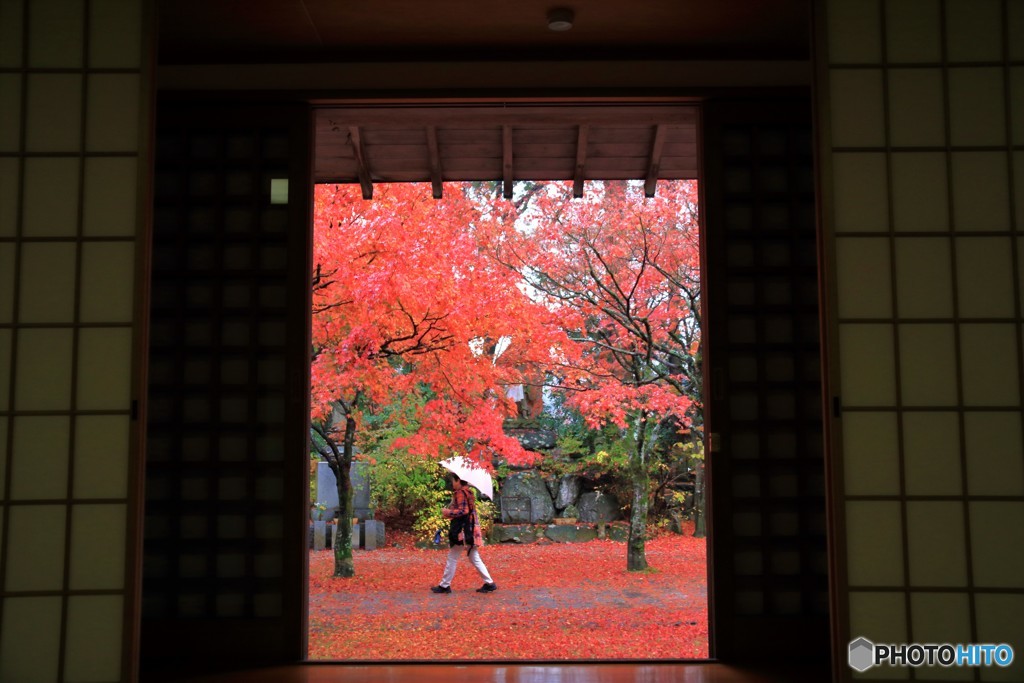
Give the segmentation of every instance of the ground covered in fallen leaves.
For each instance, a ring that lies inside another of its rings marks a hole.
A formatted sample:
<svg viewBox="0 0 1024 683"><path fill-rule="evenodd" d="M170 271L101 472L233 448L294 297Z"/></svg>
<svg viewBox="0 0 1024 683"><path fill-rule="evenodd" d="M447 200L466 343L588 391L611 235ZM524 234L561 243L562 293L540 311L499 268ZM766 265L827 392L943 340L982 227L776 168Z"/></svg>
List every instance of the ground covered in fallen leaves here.
<svg viewBox="0 0 1024 683"><path fill-rule="evenodd" d="M481 555L500 590L487 595L474 592L483 583L466 558L462 557L450 594L433 594L429 590L441 577L446 552L413 548L408 536L389 534L388 547L374 551L355 551L356 576L348 579L333 578L333 551L310 552L309 601L309 658L314 659L361 660L449 660L682 659L708 657L706 540L692 537L692 524L685 535L664 535L647 542L647 558L652 571L639 573L625 571L625 544L606 540L571 544L487 545Z"/></svg>

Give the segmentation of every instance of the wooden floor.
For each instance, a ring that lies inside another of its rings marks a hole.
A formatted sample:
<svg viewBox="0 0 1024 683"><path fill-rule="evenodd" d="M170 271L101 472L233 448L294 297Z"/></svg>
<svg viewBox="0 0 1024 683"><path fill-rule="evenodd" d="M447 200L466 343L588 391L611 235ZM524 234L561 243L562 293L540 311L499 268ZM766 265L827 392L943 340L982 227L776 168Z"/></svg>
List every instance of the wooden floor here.
<svg viewBox="0 0 1024 683"><path fill-rule="evenodd" d="M549 664L501 664L459 665L425 664L359 665L311 663L290 666L200 675L177 675L166 672L148 672L140 678L141 683L359 683L366 681L380 681L388 683L739 683L828 683L830 677L827 671L775 671L768 673L714 663L664 664L630 664L626 663L553 665Z"/></svg>

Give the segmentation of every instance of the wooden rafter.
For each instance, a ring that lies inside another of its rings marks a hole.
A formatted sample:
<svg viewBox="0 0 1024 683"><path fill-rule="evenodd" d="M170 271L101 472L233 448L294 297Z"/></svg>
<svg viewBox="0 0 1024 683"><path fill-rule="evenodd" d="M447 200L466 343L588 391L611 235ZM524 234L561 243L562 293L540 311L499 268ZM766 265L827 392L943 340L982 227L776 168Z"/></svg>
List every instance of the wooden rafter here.
<svg viewBox="0 0 1024 683"><path fill-rule="evenodd" d="M657 180L660 170L662 153L665 145L666 131L666 126L662 125L657 125L649 159L648 167L645 180L645 196L650 198L655 196Z"/></svg>
<svg viewBox="0 0 1024 683"><path fill-rule="evenodd" d="M576 159L573 188L573 196L580 199L583 195L584 183L586 176L586 160L588 129L588 124L580 124L578 127L577 140Z"/></svg>
<svg viewBox="0 0 1024 683"><path fill-rule="evenodd" d="M655 191L659 180L697 177L697 116L693 106L650 106L491 107L379 108L324 109L317 114L316 182L360 183L365 195L371 195L374 182L431 182L434 197L440 197L445 181L502 181L504 196L513 196L515 179L569 180L575 196L581 196L589 179L640 179L649 195Z"/></svg>
<svg viewBox="0 0 1024 683"><path fill-rule="evenodd" d="M363 199L370 200L373 196L373 187L368 165L367 165L365 152L363 148L360 130L359 126L349 126L349 133L353 150L357 164L359 181L361 186Z"/></svg>
<svg viewBox="0 0 1024 683"><path fill-rule="evenodd" d="M502 125L502 146L503 168L503 196L507 199L511 199L513 195L513 165L512 142L512 133L511 126L507 125Z"/></svg>
<svg viewBox="0 0 1024 683"><path fill-rule="evenodd" d="M442 174L436 125L428 125L426 129L431 181L432 185L432 194L434 199L441 199L443 195Z"/></svg>
<svg viewBox="0 0 1024 683"><path fill-rule="evenodd" d="M690 105L665 107L657 106L519 107L506 106L456 107L442 107L413 110L405 108L360 107L346 112L357 111L361 126L371 124L382 127L407 126L412 124L436 126L440 128L478 127L485 125L520 127L524 123L540 127L571 125L585 122L592 127L599 126L613 127L645 125L693 125L697 119L696 108ZM345 115L325 107L323 116L335 120Z"/></svg>

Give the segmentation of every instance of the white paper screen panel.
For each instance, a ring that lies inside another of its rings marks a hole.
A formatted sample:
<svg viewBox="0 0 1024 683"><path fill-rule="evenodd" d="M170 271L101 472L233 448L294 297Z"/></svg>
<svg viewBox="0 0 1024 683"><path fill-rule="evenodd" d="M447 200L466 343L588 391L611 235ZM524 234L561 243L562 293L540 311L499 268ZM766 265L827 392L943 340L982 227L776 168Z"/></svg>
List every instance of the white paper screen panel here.
<svg viewBox="0 0 1024 683"><path fill-rule="evenodd" d="M131 669L126 653L134 649L135 579L132 510L139 492L128 484L136 456L131 444L136 349L137 243L143 236L139 173L148 157L149 83L152 31L141 0L0 0L0 357L0 635L0 680L48 683L128 681Z"/></svg>
<svg viewBox="0 0 1024 683"><path fill-rule="evenodd" d="M839 493L837 537L840 557L846 559L848 587L841 588L842 636L978 642L982 631L1002 621L1006 613L991 608L1000 599L1019 600L1024 569L1018 553L1004 544L1021 527L1024 508L1024 449L1022 445L1022 242L1011 232L1022 225L1024 157L1017 147L1024 108L1019 77L1024 10L1016 0L823 0L817 3L820 73L829 87L820 91L822 110L829 112L823 137L824 230L831 250L828 279L840 305L832 320L837 370L831 381L843 411L832 425L842 436L835 445L845 481ZM879 263L892 264L892 278L855 288L856 274L880 272ZM869 451L862 429L890 424L896 432L878 431L880 449ZM1021 678L1024 663L1017 662L1010 673L983 673L980 680ZM919 679L962 680L954 671L918 671ZM864 678L903 678L906 669L865 673ZM1008 628L999 640L1023 647L1019 629ZM872 545L863 539L870 520L872 537L885 541ZM881 302L891 296L892 311ZM941 616L948 630L936 627Z"/></svg>

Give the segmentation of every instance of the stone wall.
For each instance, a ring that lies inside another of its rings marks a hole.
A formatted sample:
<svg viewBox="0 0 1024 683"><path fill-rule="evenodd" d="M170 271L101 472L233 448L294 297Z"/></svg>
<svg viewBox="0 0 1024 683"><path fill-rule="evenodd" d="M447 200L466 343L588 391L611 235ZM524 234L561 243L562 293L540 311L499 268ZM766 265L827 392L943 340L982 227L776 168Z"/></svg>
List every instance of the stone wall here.
<svg viewBox="0 0 1024 683"><path fill-rule="evenodd" d="M501 483L497 501L500 512L500 521L504 524L547 524L558 518L573 518L585 523L611 522L621 518L621 513L618 502L612 495L595 490L585 491L587 482L581 477L576 475L554 476L532 469L513 473Z"/></svg>

